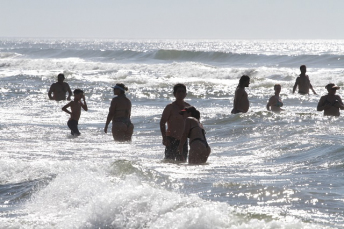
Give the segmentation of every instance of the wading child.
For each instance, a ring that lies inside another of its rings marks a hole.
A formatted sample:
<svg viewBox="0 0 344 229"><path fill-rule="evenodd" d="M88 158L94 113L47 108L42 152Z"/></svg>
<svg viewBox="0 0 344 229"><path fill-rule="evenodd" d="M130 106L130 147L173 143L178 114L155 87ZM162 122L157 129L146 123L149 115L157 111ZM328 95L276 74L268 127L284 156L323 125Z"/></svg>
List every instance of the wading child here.
<svg viewBox="0 0 344 229"><path fill-rule="evenodd" d="M74 100L70 102L61 109L70 115L70 118L68 122L67 123L68 126L71 130L71 134L74 136L79 136L80 134L79 130L78 129L78 121L80 117L81 113L81 107L86 111L88 110L84 95L82 90L78 89L75 89L73 93L74 95ZM72 108L71 109L71 111L67 110L68 107ZM83 102L80 100L83 99Z"/></svg>

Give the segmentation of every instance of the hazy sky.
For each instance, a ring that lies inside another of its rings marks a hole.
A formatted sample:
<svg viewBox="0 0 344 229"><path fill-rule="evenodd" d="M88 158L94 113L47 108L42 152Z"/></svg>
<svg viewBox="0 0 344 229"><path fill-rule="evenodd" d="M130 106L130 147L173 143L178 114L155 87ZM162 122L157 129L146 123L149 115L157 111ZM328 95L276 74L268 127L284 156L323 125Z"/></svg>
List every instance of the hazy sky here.
<svg viewBox="0 0 344 229"><path fill-rule="evenodd" d="M344 39L344 0L207 0L74 0L0 0L0 37L65 37L88 38L122 38L126 39L159 38L220 39Z"/></svg>

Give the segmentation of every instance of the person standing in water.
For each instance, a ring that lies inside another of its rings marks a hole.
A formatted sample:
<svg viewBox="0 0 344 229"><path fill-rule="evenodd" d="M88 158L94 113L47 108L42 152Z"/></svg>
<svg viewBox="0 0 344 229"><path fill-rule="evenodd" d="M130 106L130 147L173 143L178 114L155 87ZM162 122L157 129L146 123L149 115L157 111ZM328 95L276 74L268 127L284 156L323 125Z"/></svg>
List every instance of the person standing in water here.
<svg viewBox="0 0 344 229"><path fill-rule="evenodd" d="M281 90L281 86L280 84L276 84L274 85L275 95L270 98L266 106L267 110L269 110L269 112L271 107L271 111L275 112L278 113L284 109L280 108L283 106L283 103L279 95L280 95Z"/></svg>
<svg viewBox="0 0 344 229"><path fill-rule="evenodd" d="M132 105L130 100L126 97L125 93L128 89L124 84L118 83L113 87L114 93L117 97L112 99L104 130L105 133L107 133L108 125L112 120L112 134L115 141L121 141L119 142L127 141L131 141L132 136L133 132L134 126L131 122L130 118L131 116L131 109Z"/></svg>
<svg viewBox="0 0 344 229"><path fill-rule="evenodd" d="M187 94L186 91L186 86L183 84L176 84L173 88L173 94L175 98L175 101L167 105L163 111L162 116L160 122L160 128L162 136L162 142L165 147L165 159L181 161L185 161L187 157L188 152L187 141L182 146L181 157L178 153L178 147L180 144L180 140L182 136L184 129L184 124L185 118L179 114L180 110L181 110L190 105L184 101ZM167 131L166 128L166 122L167 124Z"/></svg>
<svg viewBox="0 0 344 229"><path fill-rule="evenodd" d="M233 108L231 112L233 114L241 113L245 113L248 111L249 107L249 103L248 96L245 90L246 87L249 87L250 81L250 77L246 75L244 75L240 78L239 83L239 84L236 89L234 97L234 104Z"/></svg>
<svg viewBox="0 0 344 229"><path fill-rule="evenodd" d="M81 108L82 108L86 111L88 110L87 103L86 105L85 97L83 91L79 89L75 89L73 93L74 93L74 100L70 102L61 109L70 115L70 118L68 122L67 123L68 126L71 130L71 134L74 136L79 136L80 134L79 130L78 129L78 123L81 113ZM68 107L72 108L71 109L71 111L67 110ZM80 100L83 99L83 102Z"/></svg>
<svg viewBox="0 0 344 229"><path fill-rule="evenodd" d="M327 89L328 93L327 95L321 97L318 103L317 107L317 111L324 111L324 116L340 116L340 111L338 110L343 110L344 106L341 97L338 95L336 95L336 90L340 89L340 87L332 83L329 83L325 88Z"/></svg>
<svg viewBox="0 0 344 229"><path fill-rule="evenodd" d="M64 74L60 73L59 75L58 73L58 82L52 84L49 90L48 95L50 100L55 100L57 101L66 100L66 94L68 91L68 95L67 100L71 100L71 97L72 93L68 83L64 82L65 78Z"/></svg>
<svg viewBox="0 0 344 229"><path fill-rule="evenodd" d="M301 74L297 78L294 85L293 89L293 93L295 93L296 88L298 87L298 93L303 95L308 94L309 94L309 89L311 89L314 94L318 94L314 91L312 84L311 86L310 80L308 75L306 75L307 70L305 65L301 65L300 68Z"/></svg>
<svg viewBox="0 0 344 229"><path fill-rule="evenodd" d="M186 142L187 138L191 139L190 140L189 161L188 159L189 164L196 164L205 163L210 155L211 149L208 144L206 140L205 133L203 126L200 122L200 113L195 107L191 106L184 109L179 112L185 119L184 131L182 135L178 149L179 154L183 150L183 146Z"/></svg>

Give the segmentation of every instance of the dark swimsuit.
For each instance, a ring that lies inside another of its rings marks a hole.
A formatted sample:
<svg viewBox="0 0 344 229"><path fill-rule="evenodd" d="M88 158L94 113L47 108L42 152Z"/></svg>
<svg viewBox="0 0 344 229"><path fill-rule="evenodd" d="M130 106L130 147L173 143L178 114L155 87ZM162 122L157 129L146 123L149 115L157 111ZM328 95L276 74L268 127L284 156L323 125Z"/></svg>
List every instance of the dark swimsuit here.
<svg viewBox="0 0 344 229"><path fill-rule="evenodd" d="M191 128L190 127L189 135L189 137L191 132L194 128L198 127L202 129L202 132L204 139L198 138L196 138L191 141L190 140L190 145L195 141L200 141L207 147L205 148L209 148L209 146L206 140L205 133L204 129L202 128L198 125L196 126L195 126Z"/></svg>
<svg viewBox="0 0 344 229"><path fill-rule="evenodd" d="M130 118L124 117L117 117L119 118L115 118L114 117L113 122L120 122L124 123L127 127L128 129L130 125L132 125ZM128 110L124 110L126 114L127 116L129 112L128 111ZM115 110L118 111L123 111L121 110Z"/></svg>

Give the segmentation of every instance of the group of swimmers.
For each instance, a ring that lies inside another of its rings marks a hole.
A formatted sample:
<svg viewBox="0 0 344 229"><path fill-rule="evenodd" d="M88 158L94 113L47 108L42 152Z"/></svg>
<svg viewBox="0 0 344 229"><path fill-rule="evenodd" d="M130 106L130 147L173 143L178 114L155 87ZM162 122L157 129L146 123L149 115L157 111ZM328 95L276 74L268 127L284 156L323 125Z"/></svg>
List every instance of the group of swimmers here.
<svg viewBox="0 0 344 229"><path fill-rule="evenodd" d="M176 84L173 88L173 93L175 100L164 108L160 122L160 127L162 138L162 143L165 147L165 159L169 160L185 162L188 157L188 163L195 164L205 163L210 154L211 149L206 140L204 128L200 121L200 112L194 107L184 101L187 93L185 84ZM107 133L109 123L112 121L112 134L115 141L131 141L134 127L130 120L132 103L124 94L128 89L124 84L119 83L112 87L115 96L112 100L103 132ZM74 92L74 100L65 105L62 110L71 115L67 124L71 131L71 135L79 136L78 123L82 107L86 112L88 109L83 91L77 88ZM322 96L317 107L317 111L324 111L324 115L339 116L339 109L344 109L344 105L339 95L335 95L336 91L339 87L331 83L325 86L328 91L328 95ZM249 101L245 88L250 86L250 77L244 74L240 79L235 92L233 107L231 113L235 114L240 113L246 113L249 109ZM71 90L68 84L63 82L65 78L63 74L59 74L57 83L52 84L48 93L49 98L55 100L65 100L67 91L69 94L66 100L70 100L71 94ZM293 90L293 94L298 86L299 94L309 94L310 89L316 94L306 73L306 65L300 66L301 74L297 78ZM270 98L266 106L267 110L275 112L283 111L282 107L283 103L279 95L281 90L281 85L277 84L274 87L275 95ZM188 150L187 138L189 141L190 150ZM68 110L69 106L71 110Z"/></svg>
<svg viewBox="0 0 344 229"><path fill-rule="evenodd" d="M328 92L328 94L321 97L318 103L317 107L317 111L323 111L325 116L340 116L340 110L344 110L344 105L340 96L336 94L336 90L341 88L333 83L330 83L325 86ZM246 87L249 87L250 81L250 77L245 75L240 78L238 87L236 89L234 97L234 105L231 114L242 113L246 113L249 108L249 103L248 96L245 90ZM309 94L310 89L315 94L317 94L313 88L308 75L305 74L307 70L305 65L301 65L300 68L301 74L297 78L294 85L293 90L293 94L298 87L298 93L304 95ZM284 106L281 98L280 99L281 85L279 84L274 85L275 95L270 98L266 106L267 110L270 110L277 113L284 110L280 107Z"/></svg>

